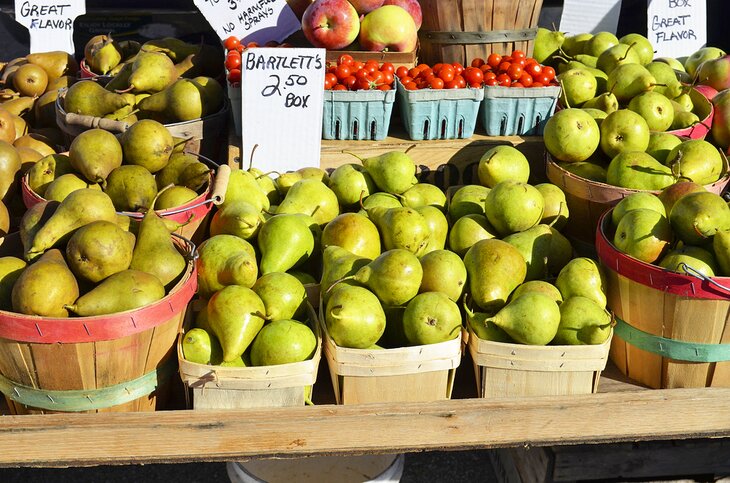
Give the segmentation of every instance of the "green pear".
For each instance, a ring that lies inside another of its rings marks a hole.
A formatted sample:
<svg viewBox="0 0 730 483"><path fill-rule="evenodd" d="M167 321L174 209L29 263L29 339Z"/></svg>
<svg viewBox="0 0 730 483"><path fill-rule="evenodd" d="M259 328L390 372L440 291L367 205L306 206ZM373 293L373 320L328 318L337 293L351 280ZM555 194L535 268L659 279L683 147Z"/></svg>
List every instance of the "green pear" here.
<svg viewBox="0 0 730 483"><path fill-rule="evenodd" d="M50 249L45 252L33 263L24 269L13 286L11 294L12 311L21 314L49 317L65 318L69 316L66 306L74 303L79 296L79 289L77 281L68 267L60 250L56 249Z"/></svg>
<svg viewBox="0 0 730 483"><path fill-rule="evenodd" d="M368 215L378 228L381 234L384 250L405 249L417 255L424 254L429 244L431 235L429 225L424 216L415 209L404 207L386 209L378 208L369 210Z"/></svg>
<svg viewBox="0 0 730 483"><path fill-rule="evenodd" d="M46 186L43 197L50 201L63 201L70 193L79 189L90 188L90 189L101 190L101 187L97 184L88 182L88 181L73 173L68 173L59 176Z"/></svg>
<svg viewBox="0 0 730 483"><path fill-rule="evenodd" d="M526 230L506 236L502 240L511 244L520 252L526 262L527 268L525 280L532 280L543 279L547 277L547 265L551 244L552 233L548 225L538 224Z"/></svg>
<svg viewBox="0 0 730 483"><path fill-rule="evenodd" d="M721 276L730 276L730 230L722 230L715 233L713 237L713 243L712 247L717 264L717 268L716 273Z"/></svg>
<svg viewBox="0 0 730 483"><path fill-rule="evenodd" d="M502 329L495 324L490 319L492 314L481 312L474 312L468 307L464 307L467 317L467 321L468 325L479 339L496 342L510 343L514 343L513 339Z"/></svg>
<svg viewBox="0 0 730 483"><path fill-rule="evenodd" d="M530 173L530 168L529 163L524 154L512 146L506 145L498 145L491 148L484 153L480 159L477 172L479 179L481 185L492 188L501 181L515 181L527 183Z"/></svg>
<svg viewBox="0 0 730 483"><path fill-rule="evenodd" d="M559 345L591 345L604 343L610 335L612 319L610 313L593 300L583 296L572 296L560 303L560 324L552 343Z"/></svg>
<svg viewBox="0 0 730 483"><path fill-rule="evenodd" d="M238 200L226 205L216 211L211 219L209 230L211 236L222 234L228 234L237 236L246 240L251 240L256 236L264 220L262 214L254 206L247 202L242 200Z"/></svg>
<svg viewBox="0 0 730 483"><path fill-rule="evenodd" d="M650 131L648 123L640 114L628 109L620 109L609 114L602 122L600 128L601 136L600 145L601 149L609 158L613 158L617 155L621 153L633 151L645 151L649 143Z"/></svg>
<svg viewBox="0 0 730 483"><path fill-rule="evenodd" d="M43 196L46 188L55 178L72 172L73 168L70 163L69 156L62 154L53 154L44 157L33 164L27 172L27 178L28 186L38 195Z"/></svg>
<svg viewBox="0 0 730 483"><path fill-rule="evenodd" d="M652 263L659 259L668 248L673 240L672 229L666 217L652 209L640 208L629 211L622 216L616 228L613 243L618 250L646 263Z"/></svg>
<svg viewBox="0 0 730 483"><path fill-rule="evenodd" d="M155 118L167 123L183 122L202 118L207 112L205 101L205 88L193 80L182 78L173 82L164 89L149 96L138 102L137 106L143 116Z"/></svg>
<svg viewBox="0 0 730 483"><path fill-rule="evenodd" d="M66 309L80 316L96 316L124 312L149 305L163 298L166 292L164 287L156 276L142 271L127 269L113 274L106 278L94 288L79 298L72 304L67 305Z"/></svg>
<svg viewBox="0 0 730 483"><path fill-rule="evenodd" d="M279 174L275 181L276 187L281 197L285 197L289 190L295 183L304 179L301 173L296 171Z"/></svg>
<svg viewBox="0 0 730 483"><path fill-rule="evenodd" d="M605 113L607 115L619 109L619 103L614 94L610 92L604 92L584 102L581 106L582 109L597 109ZM605 119L604 115L601 119Z"/></svg>
<svg viewBox="0 0 730 483"><path fill-rule="evenodd" d="M494 186L487 195L485 202L485 211L487 218L491 224L502 236L525 230L537 224L541 220L544 209L544 200L541 194L534 186L524 183L513 181L504 181Z"/></svg>
<svg viewBox="0 0 730 483"><path fill-rule="evenodd" d="M128 269L131 263L136 238L133 234L120 228L117 223L106 221L94 221L78 229L68 241L65 252L69 267L77 278L95 283L99 282L113 274Z"/></svg>
<svg viewBox="0 0 730 483"><path fill-rule="evenodd" d="M689 181L679 181L667 187L660 192L658 196L665 209L665 213L669 216L673 207L677 200L687 194L695 192L704 192L708 190L705 187L696 183Z"/></svg>
<svg viewBox="0 0 730 483"><path fill-rule="evenodd" d="M410 345L423 345L443 342L457 338L461 332L462 322L461 312L457 304L444 293L440 292L427 292L416 295L407 305L403 317L404 333Z"/></svg>
<svg viewBox="0 0 730 483"><path fill-rule="evenodd" d="M547 224L559 230L563 228L567 222L569 215L569 210L564 192L557 186L551 183L541 183L533 186L539 191L543 198L544 202L544 209L540 223Z"/></svg>
<svg viewBox="0 0 730 483"><path fill-rule="evenodd" d="M608 76L607 89L614 94L620 103L629 101L632 98L643 92L653 89L657 82L653 75L643 66L637 63L618 65Z"/></svg>
<svg viewBox="0 0 730 483"><path fill-rule="evenodd" d="M270 202L265 192L262 190L253 174L247 171L239 169L234 169L231 172L225 195L224 201L221 206L222 208L237 201L245 201L249 203L259 212L270 209Z"/></svg>
<svg viewBox="0 0 730 483"><path fill-rule="evenodd" d="M637 44L633 43L628 44L624 43L619 43L612 46L600 54L597 59L596 67L609 75L614 69L620 65L633 63L636 64L640 63L640 59L639 54L636 49Z"/></svg>
<svg viewBox="0 0 730 483"><path fill-rule="evenodd" d="M572 57L573 56L584 53L586 50L586 43L593 37L593 33L589 33L580 33L572 35L566 36L562 45L562 50L568 55Z"/></svg>
<svg viewBox="0 0 730 483"><path fill-rule="evenodd" d="M222 359L222 350L216 338L206 330L196 327L185 332L182 341L182 349L184 359L190 362L200 364L218 364Z"/></svg>
<svg viewBox="0 0 730 483"><path fill-rule="evenodd" d="M662 94L671 99L675 98L681 94L683 89L682 84L678 79L674 69L666 63L659 61L656 61L646 64L646 68L656 80L657 84L652 91Z"/></svg>
<svg viewBox="0 0 730 483"><path fill-rule="evenodd" d="M468 250L477 242L485 239L498 238L499 234L484 215L474 214L469 214L463 216L456 220L449 233L448 238L449 249L463 257Z"/></svg>
<svg viewBox="0 0 730 483"><path fill-rule="evenodd" d="M455 191L448 202L448 211L450 219L453 223L463 216L470 214L475 214L484 215L484 203L487 195L491 188L479 185L464 185Z"/></svg>
<svg viewBox="0 0 730 483"><path fill-rule="evenodd" d="M105 221L116 222L116 212L110 197L101 191L90 189L79 189L69 194L58 206L54 213L37 231L28 246L26 257L29 261L46 250L64 242L79 228L93 221Z"/></svg>
<svg viewBox="0 0 730 483"><path fill-rule="evenodd" d="M379 340L385 331L386 321L385 313L378 297L366 288L338 283L326 304L324 318L328 333L339 347L343 347L364 349L370 347Z"/></svg>
<svg viewBox="0 0 730 483"><path fill-rule="evenodd" d="M69 148L69 160L74 169L81 174L91 183L103 183L110 172L121 165L123 159L122 148L116 137L111 132L96 128L81 132L72 142Z"/></svg>
<svg viewBox="0 0 730 483"><path fill-rule="evenodd" d="M533 57L541 64L543 64L559 52L562 45L565 39L565 33L540 27L538 27L534 42Z"/></svg>
<svg viewBox="0 0 730 483"><path fill-rule="evenodd" d="M11 297L13 287L18 278L27 265L25 261L19 258L11 256L0 257L0 310L8 311L12 311L12 301Z"/></svg>
<svg viewBox="0 0 730 483"><path fill-rule="evenodd" d="M718 264L713 254L709 251L699 247L688 245L684 245L673 249L668 252L659 260L658 265L668 270L680 273L694 275L696 276L698 272L707 277L714 277L718 272Z"/></svg>
<svg viewBox="0 0 730 483"><path fill-rule="evenodd" d="M619 38L619 43L623 44L634 45L633 50L638 56L639 61L643 66L653 61L654 53L654 49L650 41L643 35L636 33L630 33Z"/></svg>
<svg viewBox="0 0 730 483"><path fill-rule="evenodd" d="M628 212L637 209L645 208L655 211L665 217L668 217L664 205L656 194L645 192L637 192L630 194L618 202L614 207L611 213L611 219L614 226L618 226L620 219Z"/></svg>
<svg viewBox="0 0 730 483"><path fill-rule="evenodd" d="M663 164L665 164L667 157L673 148L682 143L682 139L675 135L667 132L651 132L650 135L648 148L646 148L646 152Z"/></svg>
<svg viewBox="0 0 730 483"><path fill-rule="evenodd" d="M685 243L691 245L700 245L710 240L716 232L730 229L730 209L722 197L714 193L708 192L696 192L685 195L675 202L669 215L669 220L676 236Z"/></svg>
<svg viewBox="0 0 730 483"><path fill-rule="evenodd" d="M319 167L309 166L297 169L297 171L302 177L302 179L315 179L329 186L329 176L326 170Z"/></svg>
<svg viewBox="0 0 730 483"><path fill-rule="evenodd" d="M155 203L154 208L156 210L167 210L172 208L181 207L195 200L199 195L194 191L184 186L172 186L160 194Z"/></svg>
<svg viewBox="0 0 730 483"><path fill-rule="evenodd" d="M654 91L646 91L632 98L628 105L628 108L642 116L647 123L650 131L659 132L665 131L671 126L674 116L674 109L670 100L664 95Z"/></svg>
<svg viewBox="0 0 730 483"><path fill-rule="evenodd" d="M691 97L688 93L683 91L683 93L673 99L675 103L675 110L677 110L677 106L680 112L684 111L688 112L692 112L694 109L694 105L693 101Z"/></svg>
<svg viewBox="0 0 730 483"><path fill-rule="evenodd" d="M702 63L708 60L724 57L727 54L723 50L717 47L707 46L699 49L687 57L683 64L684 68L691 76L695 75L697 70Z"/></svg>
<svg viewBox="0 0 730 483"><path fill-rule="evenodd" d="M233 235L221 234L210 237L199 246L198 251L197 269L198 273L198 292L203 298L208 298L214 293L229 285L238 285L251 288L257 280L258 270L254 248L246 241Z"/></svg>
<svg viewBox="0 0 730 483"><path fill-rule="evenodd" d="M700 122L699 116L693 112L686 111L682 111L676 112L675 108L675 114L669 129L671 131L685 129L691 127Z"/></svg>
<svg viewBox="0 0 730 483"><path fill-rule="evenodd" d="M266 195L269 200L270 204L277 204L281 202L281 197L276 187L275 181L267 174L262 172L256 168L249 168L249 173L253 174L260 188Z"/></svg>
<svg viewBox="0 0 730 483"><path fill-rule="evenodd" d="M393 151L362 160L362 165L372 178L377 187L382 191L393 194L402 194L413 185L413 177L416 171L416 165L410 156L404 152Z"/></svg>
<svg viewBox="0 0 730 483"><path fill-rule="evenodd" d="M282 319L294 319L298 320L305 315L307 297L304 285L294 276L284 272L273 272L261 276L254 284L251 288L261 299L266 309L265 314L265 320L274 321Z"/></svg>
<svg viewBox="0 0 730 483"><path fill-rule="evenodd" d="M135 123L122 134L120 141L124 156L125 163L142 166L152 173L156 173L166 166L173 151L174 143L172 135L164 125L152 119L144 119Z"/></svg>
<svg viewBox="0 0 730 483"><path fill-rule="evenodd" d="M563 300L561 293L554 284L541 280L531 280L523 283L514 290L511 295L510 300L513 300L526 293L535 292L541 293L547 295L560 305Z"/></svg>
<svg viewBox="0 0 730 483"><path fill-rule="evenodd" d="M403 206L417 209L426 206L434 206L444 210L446 205L447 199L445 194L441 189L434 185L426 183L417 183L407 190L402 195L398 195Z"/></svg>
<svg viewBox="0 0 730 483"><path fill-rule="evenodd" d="M434 250L420 258L423 273L419 293L430 292L441 292L445 294L452 300L456 302L461 298L466 285L467 273L463 260L455 253L449 250Z"/></svg>
<svg viewBox="0 0 730 483"><path fill-rule="evenodd" d="M464 257L464 263L467 270L467 277L472 298L480 309L490 312L496 311L503 307L512 291L524 281L527 272L527 268L524 258L516 248L507 242L496 239L480 240L468 250ZM483 267L489 267L488 271Z"/></svg>
<svg viewBox="0 0 730 483"><path fill-rule="evenodd" d="M309 179L303 179L297 182L287 191L286 195L278 207L276 213L279 214L290 214L299 213L310 215L318 224L322 226L336 217L339 213L339 206L337 197L334 192L321 181L311 178Z"/></svg>
<svg viewBox="0 0 730 483"><path fill-rule="evenodd" d="M561 104L567 107L577 107L596 96L597 92L597 81L594 75L586 69L580 68L572 68L558 75L558 80L562 87L560 98Z"/></svg>
<svg viewBox="0 0 730 483"><path fill-rule="evenodd" d="M90 80L81 80L69 87L63 99L63 104L65 112L100 117L115 111L127 105L128 101L122 95L108 91L97 82Z"/></svg>
<svg viewBox="0 0 730 483"><path fill-rule="evenodd" d="M449 229L449 225L448 220L442 210L432 205L428 205L415 209L424 217L430 233L427 244L422 250L418 252L419 257L436 250L441 250L445 248Z"/></svg>
<svg viewBox="0 0 730 483"><path fill-rule="evenodd" d="M349 283L341 280L354 275L361 268L372 261L372 259L356 255L341 247L333 245L324 247L322 261L322 276L320 282L320 290L323 302L327 302L330 293L330 288L335 282L342 283Z"/></svg>
<svg viewBox="0 0 730 483"><path fill-rule="evenodd" d="M131 72L128 81L131 90L135 92L146 92L155 93L161 91L173 83L178 76L174 63L170 58L163 54L155 52L140 52L136 56L131 68Z"/></svg>
<svg viewBox="0 0 730 483"><path fill-rule="evenodd" d="M553 227L550 227L551 233L551 243L548 255L547 266L548 273L552 277L556 276L562 269L573 257L573 248L570 241L561 233Z"/></svg>
<svg viewBox="0 0 730 483"><path fill-rule="evenodd" d="M260 229L257 240L261 258L259 269L261 274L265 274L273 272L284 272L305 262L313 253L315 246L314 236L303 218L295 214L283 214L273 216L264 222Z"/></svg>
<svg viewBox="0 0 730 483"><path fill-rule="evenodd" d="M557 163L561 168L567 171L587 180L606 183L607 174L606 169L602 166L590 161L580 161L582 162L570 163Z"/></svg>
<svg viewBox="0 0 730 483"><path fill-rule="evenodd" d="M555 336L558 330L561 316L559 306L550 296L535 292L528 292L511 301L497 312L494 316L487 320L503 329L516 342L529 345L547 345Z"/></svg>
<svg viewBox="0 0 730 483"><path fill-rule="evenodd" d="M583 50L583 53L598 57L602 52L619 43L618 38L613 33L605 31L601 31L586 39Z"/></svg>
<svg viewBox="0 0 730 483"><path fill-rule="evenodd" d="M55 212L60 203L55 201L42 201L27 209L20 220L18 230L25 257L29 250L36 233L47 221Z"/></svg>
<svg viewBox="0 0 730 483"><path fill-rule="evenodd" d="M572 296L578 295L592 299L596 302L604 309L606 305L606 285L605 276L600 266L592 259L585 257L577 257L570 261L560 272L555 281L555 285L560 291L564 300Z"/></svg>
<svg viewBox="0 0 730 483"><path fill-rule="evenodd" d="M650 155L641 151L627 151L619 154L613 158L607 170L606 183L625 188L645 190L661 190L674 183L675 181L670 168L660 163Z"/></svg>
<svg viewBox="0 0 730 483"><path fill-rule="evenodd" d="M666 157L665 164L671 167L673 172L678 178L694 182L701 185L705 185L713 183L719 179L723 173L725 167L725 163L722 156L717 148L704 139L691 139L683 142L673 148Z"/></svg>
<svg viewBox="0 0 730 483"><path fill-rule="evenodd" d="M299 280L305 287L310 286L317 285L317 279L311 274L298 270L292 270L285 272L290 274ZM340 247L335 247L338 248Z"/></svg>
<svg viewBox="0 0 730 483"><path fill-rule="evenodd" d="M363 199L362 208L359 213L363 214L367 214L368 210L375 208L391 208L402 207L401 201L395 196L391 194L382 192L376 192Z"/></svg>
<svg viewBox="0 0 730 483"><path fill-rule="evenodd" d="M331 173L329 187L335 194L341 206L350 206L355 205L359 202L361 198L365 198L376 191L377 187L371 177L360 164L344 164L339 166Z"/></svg>
<svg viewBox="0 0 730 483"><path fill-rule="evenodd" d="M296 320L280 319L265 325L259 332L251 345L251 362L253 366L267 366L300 362L312 358L317 347L317 340L312 330L305 324Z"/></svg>
<svg viewBox="0 0 730 483"><path fill-rule="evenodd" d="M152 203L157 195L158 190L155 178L146 168L136 165L123 165L111 171L106 179L104 191L112 200L116 209L120 211L145 211L153 208Z"/></svg>
<svg viewBox="0 0 730 483"><path fill-rule="evenodd" d="M345 277L345 280L352 280L366 287L373 292L384 305L403 305L413 298L419 291L423 276L423 269L420 262L416 256L408 250L400 249L393 249L385 252L358 270L354 275Z"/></svg>
<svg viewBox="0 0 730 483"><path fill-rule="evenodd" d="M342 247L354 254L371 259L375 258L381 254L381 246L380 235L376 226L367 216L356 213L344 213L339 215L327 224L323 229L321 242L323 247L334 245Z"/></svg>
<svg viewBox="0 0 730 483"><path fill-rule="evenodd" d="M229 285L211 295L207 305L208 317L210 325L220 344L223 352L223 361L232 361L241 357L264 325L264 317L265 307L258 295L249 288L238 285Z"/></svg>

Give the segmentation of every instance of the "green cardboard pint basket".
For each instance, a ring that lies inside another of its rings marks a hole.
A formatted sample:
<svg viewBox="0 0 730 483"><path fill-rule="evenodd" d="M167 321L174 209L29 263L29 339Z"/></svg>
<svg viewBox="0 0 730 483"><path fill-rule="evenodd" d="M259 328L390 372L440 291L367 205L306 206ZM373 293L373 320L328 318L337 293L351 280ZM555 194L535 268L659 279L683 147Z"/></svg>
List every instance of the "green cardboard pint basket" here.
<svg viewBox="0 0 730 483"><path fill-rule="evenodd" d="M395 90L384 91L376 90L346 91L337 91L327 90L324 94L324 104L322 138L328 140L382 140L387 136L396 93Z"/></svg>
<svg viewBox="0 0 730 483"><path fill-rule="evenodd" d="M521 135L535 136L542 135L545 125L554 112L560 92L560 86L552 86L529 88L523 88L496 86L485 86L484 91L484 98L479 110L479 119L488 136L506 136Z"/></svg>

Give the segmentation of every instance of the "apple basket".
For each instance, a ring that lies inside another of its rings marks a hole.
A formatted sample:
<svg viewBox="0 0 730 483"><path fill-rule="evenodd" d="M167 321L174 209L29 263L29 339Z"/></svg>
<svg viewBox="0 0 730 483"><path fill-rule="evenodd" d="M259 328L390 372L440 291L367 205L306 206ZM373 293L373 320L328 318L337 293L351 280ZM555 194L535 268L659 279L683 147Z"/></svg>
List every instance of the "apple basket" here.
<svg viewBox="0 0 730 483"><path fill-rule="evenodd" d="M606 273L608 303L615 315L616 324L610 357L620 371L632 379L654 388L730 387L730 324L727 315L730 311L730 277L702 277L677 273L636 259L617 250L612 242L611 209L601 217L596 233L596 250Z"/></svg>
<svg viewBox="0 0 730 483"><path fill-rule="evenodd" d="M322 133L324 140L382 140L387 136L390 124L391 116L396 94L395 90L383 91L377 90L343 91L325 90L324 95L323 126Z"/></svg>
<svg viewBox="0 0 730 483"><path fill-rule="evenodd" d="M461 361L463 337L461 331L457 338L444 342L432 344L388 349L355 349L338 346L329 334L324 318L324 309L320 302L319 321L323 335L324 351L328 364L337 404L360 404L378 402L402 402L433 401L450 399L454 383L455 372Z"/></svg>
<svg viewBox="0 0 730 483"><path fill-rule="evenodd" d="M322 340L316 315L312 306L309 302L307 308L309 323L317 339L316 351L311 359L300 362L270 366L250 367L224 367L195 363L185 360L182 350L183 330L178 336L177 353L182 381L188 390L186 394L187 406L194 409L218 409L268 407L303 406L308 399L308 395L317 378L318 368L321 360ZM193 301L188 313L192 314L202 301ZM191 326L193 317L187 317L186 326Z"/></svg>
<svg viewBox="0 0 730 483"><path fill-rule="evenodd" d="M402 118L410 139L415 140L456 139L469 138L473 136L480 104L484 96L484 90L480 88L436 89L406 90L400 79L396 79L398 104Z"/></svg>
<svg viewBox="0 0 730 483"><path fill-rule="evenodd" d="M548 86L537 88L521 88L497 86L484 86L484 98L479 109L479 119L488 136L511 136L515 135L524 136L542 135L545 125L556 109L560 86Z"/></svg>

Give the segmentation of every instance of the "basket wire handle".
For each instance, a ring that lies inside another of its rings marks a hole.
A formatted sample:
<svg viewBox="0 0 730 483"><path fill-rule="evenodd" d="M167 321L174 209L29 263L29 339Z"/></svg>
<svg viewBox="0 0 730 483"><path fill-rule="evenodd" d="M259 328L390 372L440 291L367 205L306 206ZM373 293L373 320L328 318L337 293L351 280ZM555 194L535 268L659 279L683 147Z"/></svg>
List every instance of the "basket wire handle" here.
<svg viewBox="0 0 730 483"><path fill-rule="evenodd" d="M186 259L193 261L197 260L199 256L198 250L195 244L189 239L177 233L173 232L171 235L180 239L186 243L190 248L190 253L186 257Z"/></svg>
<svg viewBox="0 0 730 483"><path fill-rule="evenodd" d="M686 272L685 273L689 274L709 283L714 286L723 290L730 293L730 287L728 287L715 281L712 277L709 277L692 267L688 265L684 262L679 262L681 263L677 266Z"/></svg>

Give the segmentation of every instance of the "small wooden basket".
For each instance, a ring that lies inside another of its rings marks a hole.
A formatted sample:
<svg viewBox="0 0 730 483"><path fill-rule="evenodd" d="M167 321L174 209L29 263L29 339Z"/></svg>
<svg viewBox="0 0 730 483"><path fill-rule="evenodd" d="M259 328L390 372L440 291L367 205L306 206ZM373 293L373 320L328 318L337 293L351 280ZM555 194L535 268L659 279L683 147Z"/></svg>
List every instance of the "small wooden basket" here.
<svg viewBox="0 0 730 483"><path fill-rule="evenodd" d="M520 344L496 342L481 339L469 328L468 348L473 361L478 393L483 398L544 396L589 394L597 392L601 372L606 367L613 331L606 341L599 345L587 345L533 346Z"/></svg>
<svg viewBox="0 0 730 483"><path fill-rule="evenodd" d="M320 324L322 328L325 356L327 360L337 403L347 405L380 402L402 402L433 401L450 399L453 387L455 372L461 361L462 353L462 334L452 340L436 344L388 349L352 349L338 346L328 333L324 317L324 311L320 304Z"/></svg>
<svg viewBox="0 0 730 483"><path fill-rule="evenodd" d="M182 350L183 331L178 337L177 351L181 378L188 389L186 396L192 395L192 401L188 400L188 407L195 409L219 409L302 406L310 399L311 389L316 380L321 357L322 339L316 314L311 304L306 304L310 325L317 339L316 351L311 359L300 362L270 366L252 367L222 367L195 363L185 360Z"/></svg>

